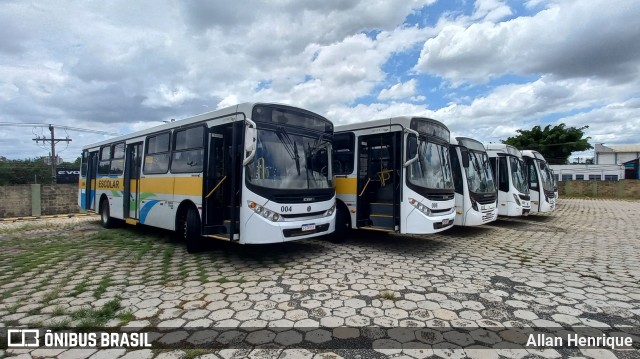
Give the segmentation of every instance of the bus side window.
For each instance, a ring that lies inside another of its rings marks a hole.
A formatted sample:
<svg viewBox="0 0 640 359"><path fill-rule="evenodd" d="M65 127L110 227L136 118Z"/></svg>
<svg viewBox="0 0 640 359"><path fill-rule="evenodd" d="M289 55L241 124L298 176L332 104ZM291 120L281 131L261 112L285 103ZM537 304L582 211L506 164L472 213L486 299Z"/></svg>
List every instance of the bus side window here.
<svg viewBox="0 0 640 359"><path fill-rule="evenodd" d="M462 194L464 193L463 186L463 182L466 178L465 174L463 174L457 152L455 147L450 148L450 155L451 161L452 171L454 182L454 188L456 193Z"/></svg>
<svg viewBox="0 0 640 359"><path fill-rule="evenodd" d="M332 144L333 148L333 152L332 156L333 160L333 175L347 175L352 173L354 168L354 151L355 137L353 133L343 133L334 135L334 138Z"/></svg>
<svg viewBox="0 0 640 359"><path fill-rule="evenodd" d="M509 179L507 163L507 158L505 157L500 157L499 160L498 172L499 184L499 190L504 192L508 192L509 190Z"/></svg>
<svg viewBox="0 0 640 359"><path fill-rule="evenodd" d="M538 188L537 183L537 173L535 163L531 161L528 166L529 180L529 187L532 189L536 189Z"/></svg>
<svg viewBox="0 0 640 359"><path fill-rule="evenodd" d="M151 136L147 138L147 143L145 147L145 156L143 174L160 174L167 173L169 165L169 155L170 133L163 133L157 135Z"/></svg>

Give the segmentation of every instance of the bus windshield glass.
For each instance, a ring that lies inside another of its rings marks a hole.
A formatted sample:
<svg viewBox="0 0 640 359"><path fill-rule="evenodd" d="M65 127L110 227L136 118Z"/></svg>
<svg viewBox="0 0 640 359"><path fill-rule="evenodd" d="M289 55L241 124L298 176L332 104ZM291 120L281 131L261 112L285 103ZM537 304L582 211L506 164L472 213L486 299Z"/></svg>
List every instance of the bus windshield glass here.
<svg viewBox="0 0 640 359"><path fill-rule="evenodd" d="M509 158L511 171L512 182L515 188L521 193L528 194L529 191L525 176L525 169L523 161L515 157L510 156Z"/></svg>
<svg viewBox="0 0 640 359"><path fill-rule="evenodd" d="M486 193L495 192L495 185L487 154L485 152L481 152L470 150L469 153L469 167L466 168L469 188L470 191L474 193Z"/></svg>
<svg viewBox="0 0 640 359"><path fill-rule="evenodd" d="M541 179L542 185L544 190L548 192L553 192L554 190L553 177L549 168L546 162L542 161L537 161L539 165L541 175Z"/></svg>
<svg viewBox="0 0 640 359"><path fill-rule="evenodd" d="M417 186L432 189L454 189L453 181L449 156L449 150L448 146L425 141L421 141L418 147L418 159L411 164L409 168L409 182Z"/></svg>
<svg viewBox="0 0 640 359"><path fill-rule="evenodd" d="M247 167L248 179L252 184L262 187L280 189L307 189L332 188L332 175L329 168L331 148L330 138L322 135L314 136L288 132L286 127L280 126L275 129L258 129L257 134L256 154L253 160Z"/></svg>

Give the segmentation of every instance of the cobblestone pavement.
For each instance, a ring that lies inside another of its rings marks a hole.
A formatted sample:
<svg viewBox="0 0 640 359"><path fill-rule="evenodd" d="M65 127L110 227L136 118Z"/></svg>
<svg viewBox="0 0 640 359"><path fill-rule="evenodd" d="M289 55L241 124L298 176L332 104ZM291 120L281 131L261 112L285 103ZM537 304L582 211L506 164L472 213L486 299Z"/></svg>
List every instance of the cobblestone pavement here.
<svg viewBox="0 0 640 359"><path fill-rule="evenodd" d="M30 349L0 350L0 356L78 358L220 358L243 357L322 358L390 356L412 358L438 357L451 358L593 357L638 357L638 351L611 351L604 349L526 349L521 346L500 346L501 341L519 327L550 328L569 325L623 332L640 342L640 221L640 201L560 199L556 212L513 219L505 219L477 228L457 228L431 236L404 236L362 232L353 233L345 243L337 244L322 240L307 240L276 245L247 247L214 241L205 253L189 255L182 243L172 241L169 233L146 228L100 229L96 216L0 224L0 327L118 327L122 330L152 329L153 339L168 346L181 339L190 343L215 342L231 349ZM353 338L366 338L375 349L366 349ZM338 338L344 340L348 348L331 346ZM303 346L295 349L283 349L286 345ZM468 328L468 332L451 331L456 328ZM375 333L385 327L386 336ZM242 343L257 346L253 348L242 347ZM190 331L203 326L208 330Z"/></svg>

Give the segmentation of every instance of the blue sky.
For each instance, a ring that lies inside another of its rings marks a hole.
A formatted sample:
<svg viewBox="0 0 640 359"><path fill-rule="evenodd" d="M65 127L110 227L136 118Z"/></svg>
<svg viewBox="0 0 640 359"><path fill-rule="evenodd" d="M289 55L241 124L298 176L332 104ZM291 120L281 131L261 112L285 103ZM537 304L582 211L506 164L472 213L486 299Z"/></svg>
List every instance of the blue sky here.
<svg viewBox="0 0 640 359"><path fill-rule="evenodd" d="M613 5L605 0L572 1L550 0L507 1L493 0L460 1L410 0L244 1L240 4L220 1L116 1L90 3L59 0L55 2L6 0L0 3L0 123L45 123L110 132L127 133L156 125L165 120L183 118L246 101L281 102L310 109L340 124L404 115L428 116L446 123L455 135L472 137L484 142L496 142L516 134L516 130L561 123L577 127L588 126L592 144L635 144L640 134L640 27L640 1L620 0ZM46 156L50 150L33 142L34 136L47 136L46 127L2 126L0 133L0 156L15 158ZM74 141L58 146L62 157L73 161L82 146L108 137L94 133L61 131Z"/></svg>

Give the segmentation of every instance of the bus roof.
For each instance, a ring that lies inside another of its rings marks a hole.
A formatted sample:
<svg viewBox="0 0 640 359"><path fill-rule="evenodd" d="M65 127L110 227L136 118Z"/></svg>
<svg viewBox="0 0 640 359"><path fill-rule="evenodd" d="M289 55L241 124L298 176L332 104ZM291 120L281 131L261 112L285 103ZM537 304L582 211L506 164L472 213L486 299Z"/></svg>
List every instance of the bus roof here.
<svg viewBox="0 0 640 359"><path fill-rule="evenodd" d="M279 103L260 103L246 102L216 110L203 113L193 116L149 128L124 135L119 136L106 140L83 146L83 150L89 149L116 142L125 141L129 139L140 137L150 134L178 128L187 127L193 124L210 120L216 118L221 118L228 115L233 115L237 113L244 113L250 116L255 105L264 105L279 106L291 108L303 109L288 105ZM319 117L324 118L323 116L315 114Z"/></svg>
<svg viewBox="0 0 640 359"><path fill-rule="evenodd" d="M418 120L423 121L426 123L431 123L443 130L448 134L449 130L447 126L436 120L430 118L415 116L399 116L395 117L358 122L345 125L335 126L335 133L349 131L353 131L394 125L398 125L403 128L411 129L411 120ZM425 133L418 129L419 133L430 135L434 134ZM436 137L442 138L442 135L436 135ZM444 139L448 142L449 138Z"/></svg>
<svg viewBox="0 0 640 359"><path fill-rule="evenodd" d="M532 150L522 150L521 152L524 157L528 157L533 158L546 162L546 161L542 154L541 155L538 151Z"/></svg>
<svg viewBox="0 0 640 359"><path fill-rule="evenodd" d="M487 153L501 155L509 155L517 157L522 159L522 155L518 149L513 146L505 144L497 144L491 143L485 145Z"/></svg>
<svg viewBox="0 0 640 359"><path fill-rule="evenodd" d="M486 152L486 150L482 143L474 139L469 138L465 137L456 137L457 142L458 144L467 148L471 150L482 152Z"/></svg>

